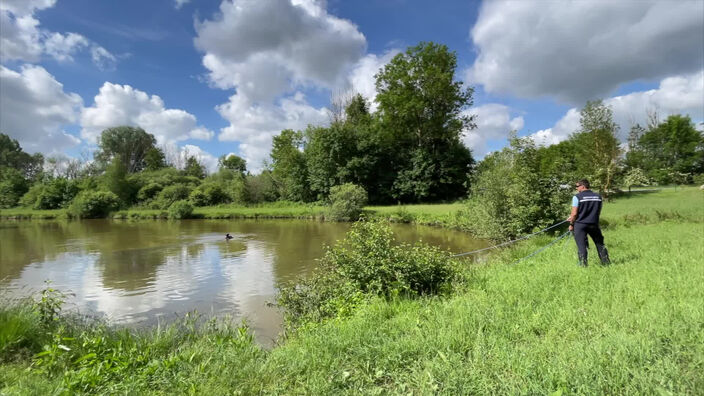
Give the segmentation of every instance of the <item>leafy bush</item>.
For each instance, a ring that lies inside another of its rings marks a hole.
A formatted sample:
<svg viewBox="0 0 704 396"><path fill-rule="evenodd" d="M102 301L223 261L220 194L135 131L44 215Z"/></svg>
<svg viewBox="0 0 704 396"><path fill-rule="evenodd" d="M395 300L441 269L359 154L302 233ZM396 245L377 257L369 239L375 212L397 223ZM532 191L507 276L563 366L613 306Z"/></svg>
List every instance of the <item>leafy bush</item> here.
<svg viewBox="0 0 704 396"><path fill-rule="evenodd" d="M63 178L54 178L42 184L38 185L38 193L32 205L33 209L39 209L43 210L48 209L55 209L67 207L79 192L79 188L76 182L74 181Z"/></svg>
<svg viewBox="0 0 704 396"><path fill-rule="evenodd" d="M338 221L353 221L357 220L367 202L367 192L361 187L351 183L347 183L342 185L332 187L330 190L330 197L331 205L329 213L331 219Z"/></svg>
<svg viewBox="0 0 704 396"><path fill-rule="evenodd" d="M696 185L704 185L704 173L702 174L694 175L693 178L693 183Z"/></svg>
<svg viewBox="0 0 704 396"><path fill-rule="evenodd" d="M357 222L351 229L344 240L328 250L321 261L320 266L314 274L293 284L282 286L278 303L285 308L285 315L288 325L295 327L308 322L318 322L327 318L344 316L350 313L367 298L373 296L387 297L400 294L415 296L438 293L449 290L452 281L457 278L459 272L455 262L448 253L424 244L396 244L388 224L373 222Z"/></svg>
<svg viewBox="0 0 704 396"><path fill-rule="evenodd" d="M270 171L266 170L257 175L248 175L246 178L246 183L248 196L247 200L252 203L272 202L277 200L278 196L276 186L272 178Z"/></svg>
<svg viewBox="0 0 704 396"><path fill-rule="evenodd" d="M190 186L183 184L174 184L166 187L159 193L156 201L156 205L158 209L166 209L170 207L174 202L181 200L187 200L192 190Z"/></svg>
<svg viewBox="0 0 704 396"><path fill-rule="evenodd" d="M207 206L209 201L208 198L203 190L199 189L194 189L189 196L188 201L193 205L198 207L199 206Z"/></svg>
<svg viewBox="0 0 704 396"><path fill-rule="evenodd" d="M157 194L163 190L163 187L160 183L150 182L140 188L137 194L137 199L142 202L147 201L154 198Z"/></svg>
<svg viewBox="0 0 704 396"><path fill-rule="evenodd" d="M169 208L168 211L168 217L171 219L185 219L191 217L193 211L193 207L188 201L184 200L174 202Z"/></svg>
<svg viewBox="0 0 704 396"><path fill-rule="evenodd" d="M478 173L473 180L471 193L467 208L463 213L464 222L460 225L477 236L495 239L507 239L553 224L567 217L569 213L569 201L571 193L571 181L540 177L534 143L529 139L518 139L514 137L511 141L511 146L486 157L480 166Z"/></svg>
<svg viewBox="0 0 704 396"><path fill-rule="evenodd" d="M230 197L220 185L212 182L202 184L190 193L189 200L194 206L204 206L215 205L229 201Z"/></svg>
<svg viewBox="0 0 704 396"><path fill-rule="evenodd" d="M249 186L246 182L244 177L237 177L230 181L227 185L227 191L229 195L231 201L240 204L245 204L250 202Z"/></svg>
<svg viewBox="0 0 704 396"><path fill-rule="evenodd" d="M16 206L20 199L27 191L28 187L27 182L20 171L12 168L0 168L0 208L8 208Z"/></svg>
<svg viewBox="0 0 704 396"><path fill-rule="evenodd" d="M76 196L69 208L68 212L72 215L79 218L102 218L107 217L109 213L118 209L120 204L119 198L114 193L107 191L85 191Z"/></svg>

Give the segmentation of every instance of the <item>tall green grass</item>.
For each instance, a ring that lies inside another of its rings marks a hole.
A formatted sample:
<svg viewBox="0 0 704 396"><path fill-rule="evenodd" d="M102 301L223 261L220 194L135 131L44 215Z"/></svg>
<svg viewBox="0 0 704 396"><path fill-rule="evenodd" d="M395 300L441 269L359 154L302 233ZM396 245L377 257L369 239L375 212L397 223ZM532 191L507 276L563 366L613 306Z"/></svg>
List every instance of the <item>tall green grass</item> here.
<svg viewBox="0 0 704 396"><path fill-rule="evenodd" d="M551 241L555 235L540 236L487 256L481 265L467 263L467 283L451 297L376 299L349 318L330 321L302 329L269 352L257 346L243 327L221 324L195 326L194 320L139 333L88 323L72 322L64 316L46 329L35 311L24 306L0 305L0 335L0 352L0 394L253 394L595 394L701 394L704 384L704 212L702 192L691 189L621 197L605 205L603 219L610 224L603 229L613 264L602 268L592 248L589 268L578 268L574 241L567 238L526 261L515 262ZM52 352L58 356L53 362L45 364Z"/></svg>

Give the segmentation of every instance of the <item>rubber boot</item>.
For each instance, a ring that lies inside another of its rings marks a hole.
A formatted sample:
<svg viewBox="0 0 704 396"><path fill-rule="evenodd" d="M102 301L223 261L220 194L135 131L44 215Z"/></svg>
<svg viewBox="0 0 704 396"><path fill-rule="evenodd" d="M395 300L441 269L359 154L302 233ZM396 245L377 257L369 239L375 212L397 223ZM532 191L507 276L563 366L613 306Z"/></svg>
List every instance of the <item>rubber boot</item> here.
<svg viewBox="0 0 704 396"><path fill-rule="evenodd" d="M585 256L579 256L579 261L578 265L581 267L586 267L588 266L588 262L586 254Z"/></svg>
<svg viewBox="0 0 704 396"><path fill-rule="evenodd" d="M607 249L604 244L599 246L597 246L597 252L600 259L602 265L610 265L611 263L608 253Z"/></svg>

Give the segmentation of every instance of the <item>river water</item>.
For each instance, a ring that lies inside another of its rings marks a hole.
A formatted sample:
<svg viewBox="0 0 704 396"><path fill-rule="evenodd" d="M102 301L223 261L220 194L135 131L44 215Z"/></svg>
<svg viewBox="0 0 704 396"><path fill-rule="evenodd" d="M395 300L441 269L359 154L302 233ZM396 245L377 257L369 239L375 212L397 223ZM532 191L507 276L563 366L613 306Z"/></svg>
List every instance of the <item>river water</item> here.
<svg viewBox="0 0 704 396"><path fill-rule="evenodd" d="M237 319L246 318L257 339L265 344L273 343L281 329L281 313L269 302L274 302L278 284L310 273L326 247L343 238L350 225L346 223L335 223L304 220L217 220L141 221L88 220L80 221L0 221L0 292L7 299L39 292L49 279L53 287L70 294L66 307L88 314L106 317L111 323L139 326L176 319L193 310L206 315L228 315ZM429 227L401 224L391 225L397 240L410 243L421 241L456 253L484 247L485 243L460 232ZM223 237L228 232L235 238L228 241Z"/></svg>

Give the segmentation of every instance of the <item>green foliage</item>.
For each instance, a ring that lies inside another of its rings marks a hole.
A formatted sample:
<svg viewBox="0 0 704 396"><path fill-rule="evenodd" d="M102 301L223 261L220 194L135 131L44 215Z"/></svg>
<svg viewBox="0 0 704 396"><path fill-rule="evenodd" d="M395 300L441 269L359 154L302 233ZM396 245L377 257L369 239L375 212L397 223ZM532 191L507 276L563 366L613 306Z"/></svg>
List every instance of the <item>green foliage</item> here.
<svg viewBox="0 0 704 396"><path fill-rule="evenodd" d="M43 155L39 153L31 155L23 151L17 140L10 138L7 134L0 133L0 170L4 168L10 168L18 170L25 179L33 179L39 175L42 171L44 159Z"/></svg>
<svg viewBox="0 0 704 396"><path fill-rule="evenodd" d="M255 203L272 202L277 200L278 196L276 185L269 170L263 170L259 175L247 175L245 181L247 189L247 202ZM233 198L237 202L242 202L237 200Z"/></svg>
<svg viewBox="0 0 704 396"><path fill-rule="evenodd" d="M467 175L473 162L470 151L460 143L460 133L475 126L472 118L462 115L462 111L472 104L473 88L464 89L461 81L455 81L456 55L445 46L430 42L418 44L395 56L376 76L377 99L383 127L391 132L393 139L392 151L388 153L397 165L398 177L394 184L393 197L405 202L412 201L454 199L465 195Z"/></svg>
<svg viewBox="0 0 704 396"><path fill-rule="evenodd" d="M166 209L170 207L173 203L180 200L184 200L188 199L191 192L193 190L190 185L177 183L177 184L169 185L161 190L158 195L156 200L154 202L153 206L158 209Z"/></svg>
<svg viewBox="0 0 704 396"><path fill-rule="evenodd" d="M649 184L649 180L643 171L639 168L631 168L625 175L623 180L623 184L630 190L632 186L640 185L641 186Z"/></svg>
<svg viewBox="0 0 704 396"><path fill-rule="evenodd" d="M193 212L193 206L188 201L184 200L179 200L170 205L168 209L168 215L169 219L186 219L191 217Z"/></svg>
<svg viewBox="0 0 704 396"><path fill-rule="evenodd" d="M496 239L507 239L550 225L564 219L568 215L570 190L561 188L564 181L552 178L542 178L539 172L538 156L533 141L529 138L518 139L514 135L511 139L510 146L488 156L482 162L474 179L467 209L464 213L464 227L478 236Z"/></svg>
<svg viewBox="0 0 704 396"><path fill-rule="evenodd" d="M693 183L696 185L704 185L704 173L702 173L693 176Z"/></svg>
<svg viewBox="0 0 704 396"><path fill-rule="evenodd" d="M60 177L47 180L32 187L40 187L37 195L32 205L33 209L45 210L48 209L56 209L68 207L75 197L80 191L79 184L75 181Z"/></svg>
<svg viewBox="0 0 704 396"><path fill-rule="evenodd" d="M40 322L47 327L54 325L56 321L58 321L61 310L67 296L62 292L52 287L50 281L45 281L46 287L42 291L39 298L36 302L36 308L39 315Z"/></svg>
<svg viewBox="0 0 704 396"><path fill-rule="evenodd" d="M148 149L145 155L144 162L144 170L151 171L155 171L167 167L165 156L163 150L157 147L153 147Z"/></svg>
<svg viewBox="0 0 704 396"><path fill-rule="evenodd" d="M580 131L570 137L576 150L577 172L581 178L586 178L592 182L592 187L598 187L605 196L619 172L619 161L621 153L620 145L617 136L619 129L618 125L613 121L613 111L601 101L589 101L580 112Z"/></svg>
<svg viewBox="0 0 704 396"><path fill-rule="evenodd" d="M238 156L233 154L224 155L219 158L219 168L223 169L227 169L238 173L243 175L247 172L246 165L246 161L242 158Z"/></svg>
<svg viewBox="0 0 704 396"><path fill-rule="evenodd" d="M351 183L347 183L342 185L332 187L330 193L330 201L331 205L329 215L332 220L339 221L356 221L359 217L368 199L366 191L361 187Z"/></svg>
<svg viewBox="0 0 704 396"><path fill-rule="evenodd" d="M115 211L120 208L120 201L116 194L109 191L84 191L77 195L69 207L68 212L75 217L80 218L102 218L107 217L110 212Z"/></svg>
<svg viewBox="0 0 704 396"><path fill-rule="evenodd" d="M307 180L307 170L304 153L300 150L303 144L303 133L288 129L283 131L278 135L273 138L272 150L270 154L272 162L272 170L271 175L277 187L279 196L285 200L298 201L309 201L311 196L310 190Z"/></svg>
<svg viewBox="0 0 704 396"><path fill-rule="evenodd" d="M112 159L103 177L104 188L118 196L122 203L126 206L131 205L134 201L136 193L139 189L132 179L127 178L128 170L125 164L119 156Z"/></svg>
<svg viewBox="0 0 704 396"><path fill-rule="evenodd" d="M204 179L206 175L206 171L204 167L195 156L189 156L186 160L186 164L184 170L184 174L188 176L194 177L198 179Z"/></svg>
<svg viewBox="0 0 704 396"><path fill-rule="evenodd" d="M0 208L10 208L16 206L22 197L28 191L28 183L20 170L9 167L0 167Z"/></svg>
<svg viewBox="0 0 704 396"><path fill-rule="evenodd" d="M357 222L350 230L343 241L328 249L317 271L306 279L282 287L278 300L279 304L285 309L287 323L294 328L306 323L315 323L329 318L349 316L371 296L416 296L439 293L449 289L452 281L458 276L458 267L448 254L436 248L421 244L410 245L404 244L396 244L389 226L382 223L370 222Z"/></svg>
<svg viewBox="0 0 704 396"><path fill-rule="evenodd" d="M212 182L207 182L202 184L192 191L189 196L189 201L196 206L208 206L223 203L230 201L230 197L220 184Z"/></svg>
<svg viewBox="0 0 704 396"><path fill-rule="evenodd" d="M680 115L671 115L663 122L647 130L638 138L637 143L629 156L632 166L642 168L648 176L660 184L676 183L678 174L691 174L704 172L704 135L697 130L689 117Z"/></svg>
<svg viewBox="0 0 704 396"><path fill-rule="evenodd" d="M148 201L154 198L162 191L164 187L160 184L155 182L150 182L139 189L137 196L138 201L143 202Z"/></svg>
<svg viewBox="0 0 704 396"><path fill-rule="evenodd" d="M156 140L153 135L146 132L141 128L128 126L119 126L102 131L98 144L99 148L94 157L100 163L106 165L118 157L120 158L126 168L126 173L134 173L145 169L148 152L150 156L150 164L154 166L155 153L151 150L155 148Z"/></svg>

